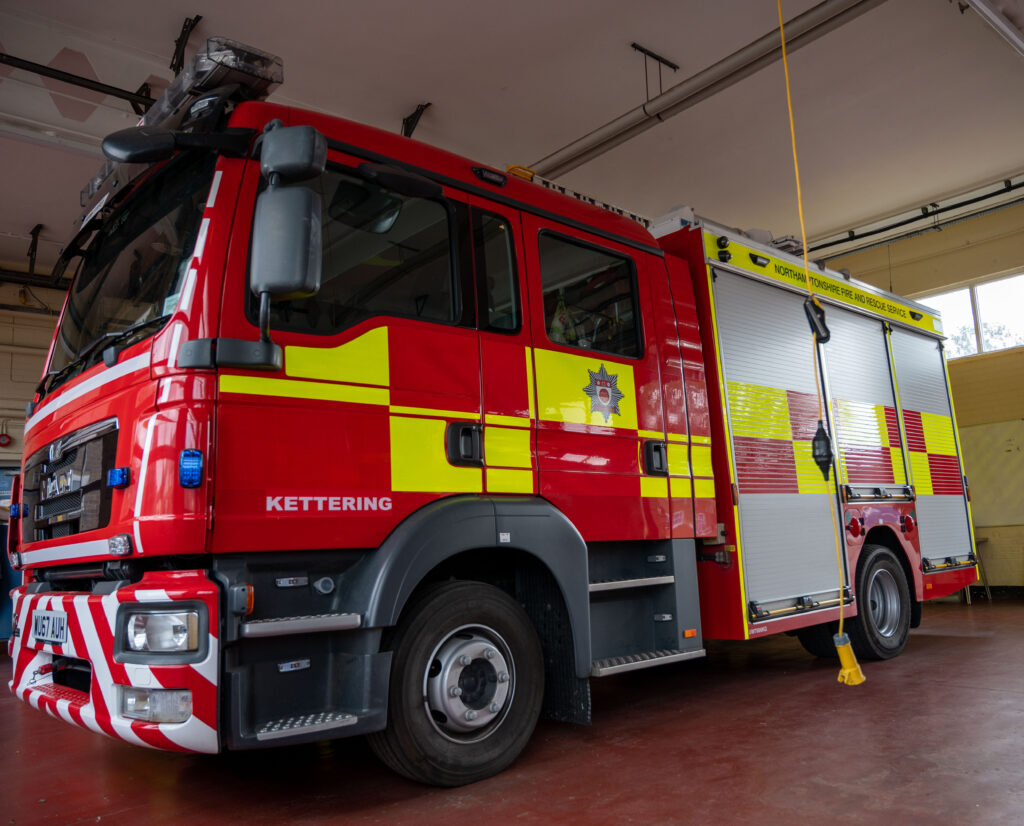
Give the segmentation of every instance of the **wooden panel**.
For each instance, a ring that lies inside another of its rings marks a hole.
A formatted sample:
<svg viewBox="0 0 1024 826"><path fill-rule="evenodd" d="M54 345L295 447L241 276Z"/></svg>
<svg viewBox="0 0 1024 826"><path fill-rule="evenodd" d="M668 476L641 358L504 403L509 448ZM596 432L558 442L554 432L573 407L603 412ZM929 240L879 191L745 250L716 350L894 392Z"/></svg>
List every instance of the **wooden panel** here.
<svg viewBox="0 0 1024 826"><path fill-rule="evenodd" d="M948 362L948 369L958 425L962 428L967 426L1018 419L1024 416L1024 348L1014 348L955 360Z"/></svg>

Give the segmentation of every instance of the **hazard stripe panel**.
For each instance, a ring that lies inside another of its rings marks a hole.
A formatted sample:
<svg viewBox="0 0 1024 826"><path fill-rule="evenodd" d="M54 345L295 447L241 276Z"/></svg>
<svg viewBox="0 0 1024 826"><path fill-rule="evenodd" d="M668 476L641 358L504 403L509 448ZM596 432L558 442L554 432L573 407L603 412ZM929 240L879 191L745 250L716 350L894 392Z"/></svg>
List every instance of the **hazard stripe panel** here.
<svg viewBox="0 0 1024 826"><path fill-rule="evenodd" d="M28 594L23 586L12 591L15 629L11 644L13 693L25 702L64 721L138 745L181 751L214 753L220 749L217 732L219 648L218 639L218 590L202 571L181 571L172 573L148 573L138 585L124 587L111 594ZM204 603L209 629L204 660L190 664L128 663L115 661L115 636L118 608L128 603L153 604L169 607L179 600ZM123 688L131 686L143 688L188 689L192 694L192 716L183 723L169 724L148 723L121 715ZM71 657L89 665L89 689L84 691L54 681L53 664L56 656ZM66 640L61 646L35 639L34 616L42 610L66 617Z"/></svg>

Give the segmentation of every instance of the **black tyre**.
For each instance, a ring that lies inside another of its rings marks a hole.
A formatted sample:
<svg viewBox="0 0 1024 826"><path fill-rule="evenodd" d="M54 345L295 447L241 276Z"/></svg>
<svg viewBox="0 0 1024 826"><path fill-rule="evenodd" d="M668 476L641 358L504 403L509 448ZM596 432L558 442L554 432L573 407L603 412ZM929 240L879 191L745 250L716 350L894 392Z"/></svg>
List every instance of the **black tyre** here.
<svg viewBox="0 0 1024 826"><path fill-rule="evenodd" d="M438 786L460 786L497 774L511 764L528 742L539 716L543 695L544 673L541 647L532 624L520 606L504 592L492 586L475 582L451 582L429 588L405 611L392 640L393 656L389 691L387 728L368 737L372 750L388 767L413 780Z"/></svg>
<svg viewBox="0 0 1024 826"><path fill-rule="evenodd" d="M907 642L911 619L911 601L908 583L903 569L893 552L884 546L866 545L862 551L857 573L856 596L859 604L858 615L849 621L848 633L854 652L858 658L865 660L882 660L894 657L902 652Z"/></svg>
<svg viewBox="0 0 1024 826"><path fill-rule="evenodd" d="M838 622L830 622L796 630L796 635L800 642L807 652L816 657L827 659L836 660L838 655L833 638L838 629Z"/></svg>

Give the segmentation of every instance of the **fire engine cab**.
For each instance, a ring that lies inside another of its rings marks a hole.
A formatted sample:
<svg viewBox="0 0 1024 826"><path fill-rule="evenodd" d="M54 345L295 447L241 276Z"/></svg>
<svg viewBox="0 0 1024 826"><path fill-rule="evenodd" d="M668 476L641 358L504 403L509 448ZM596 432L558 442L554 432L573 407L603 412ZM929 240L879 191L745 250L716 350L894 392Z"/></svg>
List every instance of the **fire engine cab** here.
<svg viewBox="0 0 1024 826"><path fill-rule="evenodd" d="M927 308L816 266L806 276L798 257L683 210L653 222L377 129L263 101L282 78L277 57L214 38L137 128L112 135L103 144L111 163L88 186L89 207L58 268L73 280L26 426L26 453L15 495L8 552L26 580L14 593L11 691L38 710L109 736L160 749L210 753L364 734L387 765L420 781L454 786L495 774L516 759L540 715L589 722L591 678L701 657L704 641L794 633L813 655L835 656L832 639L842 611L858 657L883 660L901 653L926 599L947 595L977 580L970 514L944 364L940 318ZM825 312L814 336L804 310L809 288Z"/></svg>

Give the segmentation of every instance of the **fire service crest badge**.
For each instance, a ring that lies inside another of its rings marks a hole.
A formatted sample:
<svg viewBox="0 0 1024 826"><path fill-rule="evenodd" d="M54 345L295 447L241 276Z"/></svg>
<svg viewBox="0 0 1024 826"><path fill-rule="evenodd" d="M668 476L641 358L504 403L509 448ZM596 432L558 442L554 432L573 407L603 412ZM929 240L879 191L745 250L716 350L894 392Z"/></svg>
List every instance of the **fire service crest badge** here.
<svg viewBox="0 0 1024 826"><path fill-rule="evenodd" d="M609 374L602 363L598 372L588 370L590 382L583 390L591 400L590 412L598 412L602 414L607 424L612 414L620 415L619 402L626 396L617 386L618 374Z"/></svg>

